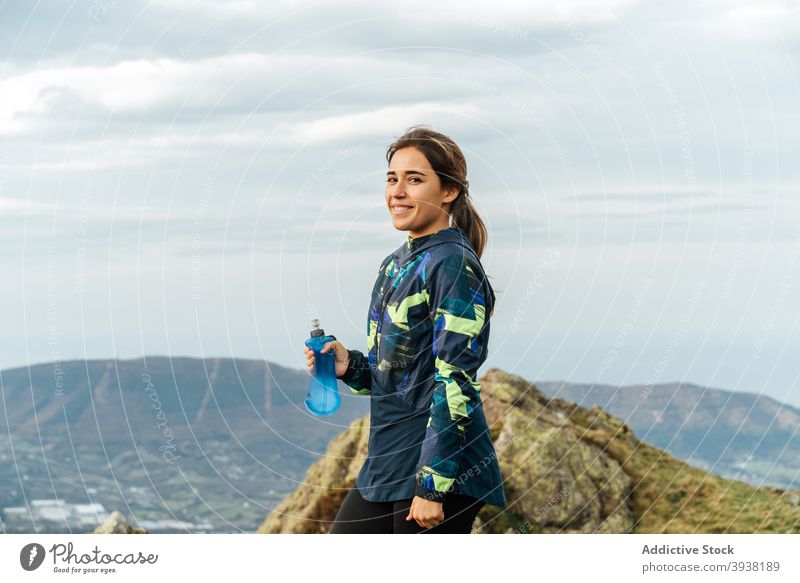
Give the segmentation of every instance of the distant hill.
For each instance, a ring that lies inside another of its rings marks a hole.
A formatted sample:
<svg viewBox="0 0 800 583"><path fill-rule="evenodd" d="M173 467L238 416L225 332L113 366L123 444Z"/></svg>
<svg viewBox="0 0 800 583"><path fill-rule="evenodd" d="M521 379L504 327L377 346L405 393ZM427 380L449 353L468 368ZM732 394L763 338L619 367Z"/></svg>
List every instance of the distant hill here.
<svg viewBox="0 0 800 583"><path fill-rule="evenodd" d="M60 365L61 373L56 375L52 365L44 364L1 371L6 416L0 416L0 430L18 437L39 435L43 432L62 438L67 430L73 439L95 441L97 445L120 442L126 444L143 441L166 441L163 431L168 427L174 430L207 435L258 435L264 437L281 430L297 430L297 423L309 423L300 437L307 436L316 444L315 432L326 433L328 424L346 424L339 415L321 423L306 411L303 404L309 377L305 371L288 368L258 360L215 358L204 359L156 356L127 360L94 360L65 362ZM345 403L340 411L353 413L355 407L360 407L359 413L368 410L368 403L348 391L342 391ZM153 426L165 421L167 425L157 428Z"/></svg>
<svg viewBox="0 0 800 583"><path fill-rule="evenodd" d="M50 363L0 371L0 507L28 507L32 499L60 499L70 503L101 503L107 509L119 509L133 521L166 519L213 524L213 532L252 532L268 509L296 486L310 464L322 454L331 438L369 410L369 399L354 395L341 384L342 406L332 417L314 418L303 406L309 377L305 370L290 369L260 360L150 356L127 360L95 360L62 362L58 371ZM26 532L69 532L77 527L43 520L20 528ZM13 525L7 520L6 529L11 533Z"/></svg>
<svg viewBox="0 0 800 583"><path fill-rule="evenodd" d="M534 384L498 369L491 369L481 379L482 400L501 465L509 507L503 511L493 506L484 506L476 520L473 533L800 533L800 491L767 487L758 489L740 481L725 479L696 468L637 438L630 426L598 407L584 408L563 399L546 397ZM369 421L367 417L355 420L347 430L333 439L325 455L312 465L298 489L284 499L259 528L260 533L327 533L348 488L352 487L367 450Z"/></svg>
<svg viewBox="0 0 800 583"><path fill-rule="evenodd" d="M616 386L554 382L537 382L537 386L545 395L561 397L587 407L597 405L630 425L639 438L681 459L719 475L742 480L756 486L800 487L800 410L769 397L752 393L734 392L683 383L659 384L649 388L642 385Z"/></svg>

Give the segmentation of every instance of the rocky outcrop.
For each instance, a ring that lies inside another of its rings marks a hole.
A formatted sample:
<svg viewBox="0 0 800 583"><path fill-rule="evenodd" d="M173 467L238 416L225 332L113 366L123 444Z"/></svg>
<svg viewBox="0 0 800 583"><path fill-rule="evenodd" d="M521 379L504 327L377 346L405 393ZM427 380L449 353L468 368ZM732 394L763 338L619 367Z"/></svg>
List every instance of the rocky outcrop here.
<svg viewBox="0 0 800 583"><path fill-rule="evenodd" d="M300 487L277 506L258 530L259 533L327 533L348 489L352 487L366 456L369 433L369 415L352 422L347 430L332 439L325 454L309 468Z"/></svg>
<svg viewBox="0 0 800 583"><path fill-rule="evenodd" d="M109 515L104 523L96 528L93 532L95 534L146 534L150 532L143 528L132 527L124 515L118 511L112 511Z"/></svg>
<svg viewBox="0 0 800 583"><path fill-rule="evenodd" d="M498 369L491 369L480 379L482 400L502 472L509 506L504 509L485 505L474 522L473 533L713 533L800 532L800 505L798 491L773 488L755 488L739 481L721 478L688 464L636 438L631 428L596 405L588 409L561 399L545 397L534 384ZM326 453L308 470L303 484L276 507L259 529L260 533L326 533L348 488L352 487L367 452L368 416L353 422L347 430L333 439Z"/></svg>

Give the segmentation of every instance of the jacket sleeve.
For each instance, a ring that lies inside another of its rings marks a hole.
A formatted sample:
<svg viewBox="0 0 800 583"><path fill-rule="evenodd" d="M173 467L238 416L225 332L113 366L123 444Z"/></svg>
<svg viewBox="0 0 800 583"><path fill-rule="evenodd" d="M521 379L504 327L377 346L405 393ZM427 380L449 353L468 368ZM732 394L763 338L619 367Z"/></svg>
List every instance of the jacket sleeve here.
<svg viewBox="0 0 800 583"><path fill-rule="evenodd" d="M351 392L362 395L370 395L372 391L371 386L372 375L368 357L358 350L348 350L349 360L348 368L340 379L351 388ZM390 254L382 260L373 288L373 296L375 295L380 285L383 280L384 270L393 256ZM371 348L374 338L371 338L370 333L374 333L373 322L370 321L368 315L367 332L368 347Z"/></svg>
<svg viewBox="0 0 800 583"><path fill-rule="evenodd" d="M415 495L437 501L442 501L455 482L465 442L465 436L474 409L480 402L480 385L476 379L479 366L485 359L489 333L482 270L475 270L464 255L450 255L432 268L426 283L428 289L430 316L433 320L432 346L435 368L435 385L426 432L417 466Z"/></svg>
<svg viewBox="0 0 800 583"><path fill-rule="evenodd" d="M345 383L349 386L352 392L358 394L367 395L371 393L371 372L367 358L362 352L355 350L348 350L349 360L348 368L340 378Z"/></svg>

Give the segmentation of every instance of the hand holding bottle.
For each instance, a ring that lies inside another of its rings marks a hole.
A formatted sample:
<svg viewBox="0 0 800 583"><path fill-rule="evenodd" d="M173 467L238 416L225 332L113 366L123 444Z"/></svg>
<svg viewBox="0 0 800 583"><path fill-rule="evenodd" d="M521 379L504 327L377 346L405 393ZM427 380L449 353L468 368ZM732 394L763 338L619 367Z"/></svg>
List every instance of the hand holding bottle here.
<svg viewBox="0 0 800 583"><path fill-rule="evenodd" d="M332 341L325 344L319 352L324 353L331 349L334 349L335 370L337 378L340 378L346 371L349 364L349 356L348 349L339 341ZM307 369L309 374L313 374L314 368L314 352L307 345L303 348L307 358Z"/></svg>
<svg viewBox="0 0 800 583"><path fill-rule="evenodd" d="M349 363L349 356L345 347L332 335L326 335L317 318L311 320L312 329L309 337L305 342L310 377L305 404L308 411L317 416L324 416L334 414L341 404L341 398L339 394L337 380L346 370Z"/></svg>

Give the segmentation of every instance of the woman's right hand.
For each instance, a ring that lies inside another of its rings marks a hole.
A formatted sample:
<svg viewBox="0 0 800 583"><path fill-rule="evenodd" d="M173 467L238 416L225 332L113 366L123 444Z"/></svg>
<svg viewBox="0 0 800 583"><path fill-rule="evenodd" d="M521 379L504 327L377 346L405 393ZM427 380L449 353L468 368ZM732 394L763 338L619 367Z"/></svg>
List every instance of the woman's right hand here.
<svg viewBox="0 0 800 583"><path fill-rule="evenodd" d="M348 350L340 341L330 341L324 345L320 352L325 353L332 349L334 350L335 374L338 379L347 371L349 363L349 355ZM308 346L304 346L304 350L307 360L307 368L309 375L313 374L314 366L314 352Z"/></svg>

